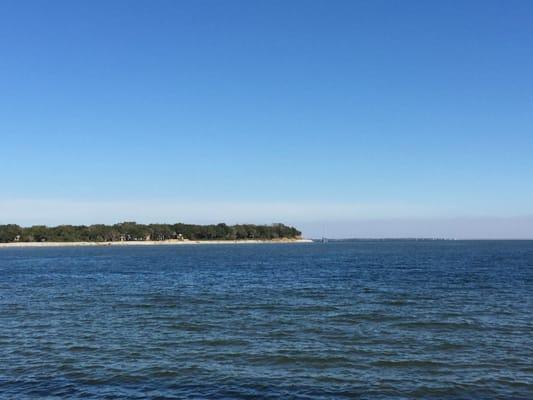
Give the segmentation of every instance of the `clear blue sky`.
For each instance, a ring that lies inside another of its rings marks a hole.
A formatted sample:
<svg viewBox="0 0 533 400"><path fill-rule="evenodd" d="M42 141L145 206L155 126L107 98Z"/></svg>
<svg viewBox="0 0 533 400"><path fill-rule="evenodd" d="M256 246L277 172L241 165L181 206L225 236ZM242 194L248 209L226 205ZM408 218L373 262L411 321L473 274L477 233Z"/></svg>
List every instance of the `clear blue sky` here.
<svg viewBox="0 0 533 400"><path fill-rule="evenodd" d="M0 222L39 223L111 222L115 219L208 221L269 222L280 219L302 224L371 218L527 217L533 214L533 1L51 1L4 1L0 3L0 145ZM121 207L130 211L113 215Z"/></svg>

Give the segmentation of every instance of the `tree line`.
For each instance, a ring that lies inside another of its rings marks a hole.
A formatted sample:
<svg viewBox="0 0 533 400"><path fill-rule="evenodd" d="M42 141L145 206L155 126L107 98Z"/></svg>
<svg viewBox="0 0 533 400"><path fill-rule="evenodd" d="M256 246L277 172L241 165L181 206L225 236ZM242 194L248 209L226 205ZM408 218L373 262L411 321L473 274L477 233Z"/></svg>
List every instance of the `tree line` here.
<svg viewBox="0 0 533 400"><path fill-rule="evenodd" d="M138 224L134 222L123 222L112 225L99 224L86 226L64 225L52 227L37 225L29 227L22 227L14 224L0 225L0 242L78 242L136 241L153 240L158 241L171 239L186 240L233 240L254 239L261 240L284 239L292 239L300 237L302 233L295 228L280 223L269 225L263 225L243 224L230 226L223 223L208 225L185 224L181 223L171 224Z"/></svg>

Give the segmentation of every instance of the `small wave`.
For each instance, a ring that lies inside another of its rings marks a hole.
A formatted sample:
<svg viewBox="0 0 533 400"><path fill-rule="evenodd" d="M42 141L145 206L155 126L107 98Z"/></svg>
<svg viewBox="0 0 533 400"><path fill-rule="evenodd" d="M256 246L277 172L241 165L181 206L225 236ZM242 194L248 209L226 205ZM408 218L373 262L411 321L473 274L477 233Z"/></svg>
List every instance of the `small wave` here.
<svg viewBox="0 0 533 400"><path fill-rule="evenodd" d="M395 368L439 368L446 367L449 365L442 363L438 362L429 360L379 360L371 363L371 365L380 367Z"/></svg>
<svg viewBox="0 0 533 400"><path fill-rule="evenodd" d="M328 320L332 322L345 323L373 322L395 321L403 318L400 315L386 314L376 312L374 313L365 313L343 314L338 314L329 316Z"/></svg>
<svg viewBox="0 0 533 400"><path fill-rule="evenodd" d="M97 347L87 346L75 345L77 346L71 346L67 348L68 351L73 352L86 352L97 351L98 349Z"/></svg>
<svg viewBox="0 0 533 400"><path fill-rule="evenodd" d="M274 354L276 355L256 355L247 357L248 361L256 364L289 365L287 364L302 365L307 367L320 368L324 368L346 366L351 364L351 360L344 356L322 356L300 355L296 354L290 355Z"/></svg>
<svg viewBox="0 0 533 400"><path fill-rule="evenodd" d="M452 322L430 321L422 321L418 322L401 322L393 325L400 328L412 329L435 330L477 330L481 329L481 325L473 323L467 322Z"/></svg>
<svg viewBox="0 0 533 400"><path fill-rule="evenodd" d="M192 344L196 344L210 346L246 346L250 343L248 341L241 339L228 339L220 338L218 339L208 339L190 342Z"/></svg>
<svg viewBox="0 0 533 400"><path fill-rule="evenodd" d="M429 347L433 350L446 351L453 350L457 350L464 349L468 347L466 344L455 343L445 342L447 343L443 343L435 345Z"/></svg>

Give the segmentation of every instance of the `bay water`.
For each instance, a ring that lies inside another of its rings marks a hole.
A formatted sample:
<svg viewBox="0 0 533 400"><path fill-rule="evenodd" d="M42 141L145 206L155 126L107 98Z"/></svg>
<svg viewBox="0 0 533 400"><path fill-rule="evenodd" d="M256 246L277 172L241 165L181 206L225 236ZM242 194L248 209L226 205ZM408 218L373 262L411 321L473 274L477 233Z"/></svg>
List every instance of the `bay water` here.
<svg viewBox="0 0 533 400"><path fill-rule="evenodd" d="M370 399L532 399L533 391L533 241L465 241L361 240L329 243L51 248L0 249L0 399L58 398L81 399L203 398Z"/></svg>

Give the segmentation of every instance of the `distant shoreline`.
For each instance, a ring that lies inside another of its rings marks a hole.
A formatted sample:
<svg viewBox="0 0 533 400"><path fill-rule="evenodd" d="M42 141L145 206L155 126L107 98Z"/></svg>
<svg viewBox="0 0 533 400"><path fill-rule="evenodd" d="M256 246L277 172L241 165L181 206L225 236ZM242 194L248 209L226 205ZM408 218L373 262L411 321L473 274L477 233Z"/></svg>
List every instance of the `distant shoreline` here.
<svg viewBox="0 0 533 400"><path fill-rule="evenodd" d="M17 248L40 247L91 247L100 246L104 247L113 246L143 246L178 245L229 244L283 244L306 243L312 243L313 241L309 239L283 239L261 240L178 240L170 239L172 240L150 241L152 240L140 241L123 241L101 242L18 242L0 243L0 248Z"/></svg>

